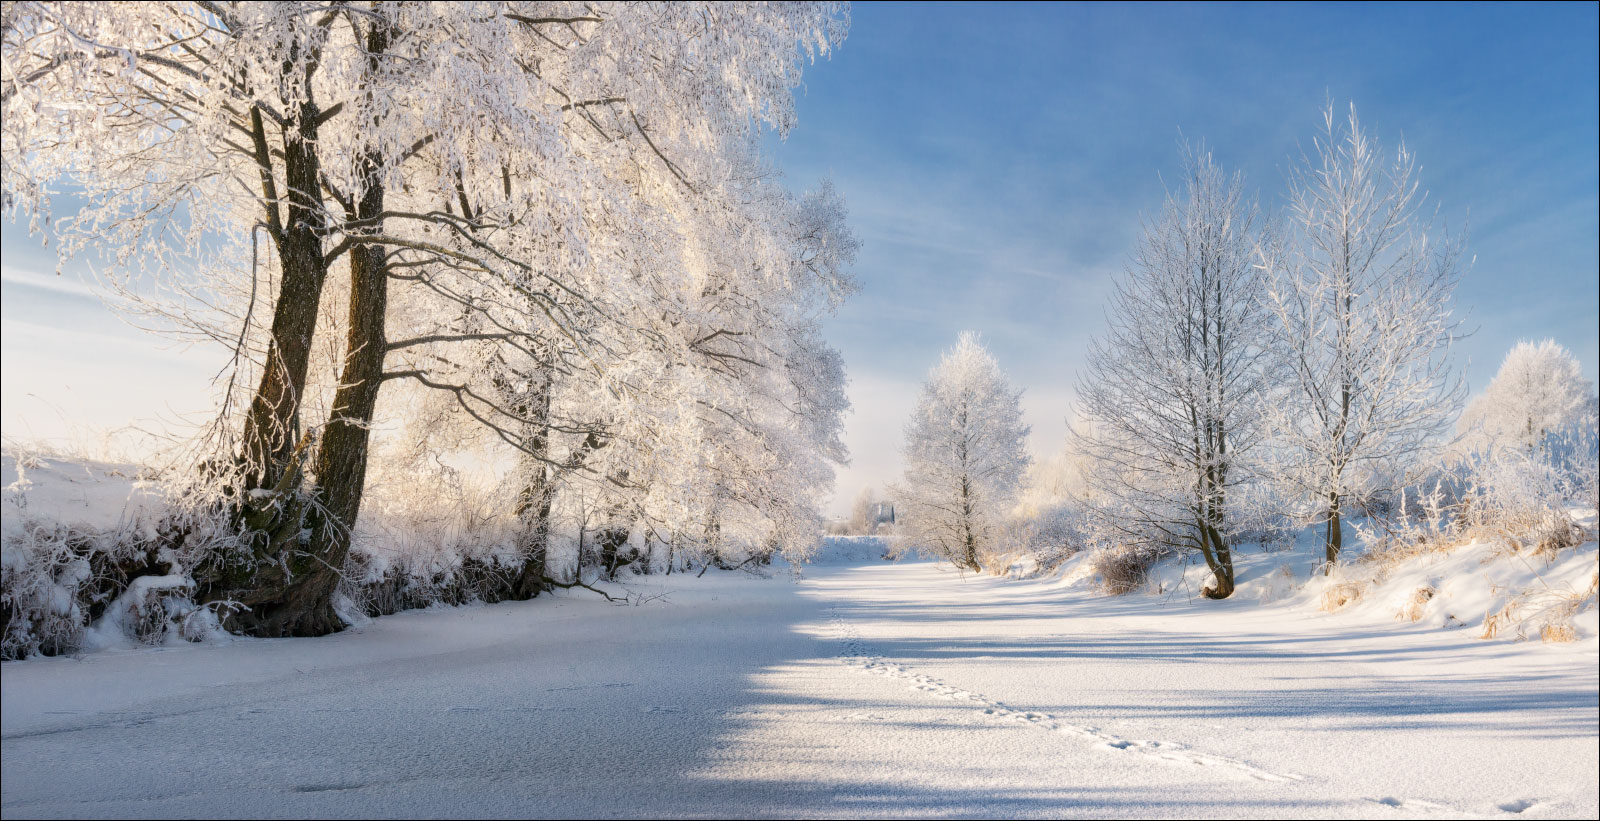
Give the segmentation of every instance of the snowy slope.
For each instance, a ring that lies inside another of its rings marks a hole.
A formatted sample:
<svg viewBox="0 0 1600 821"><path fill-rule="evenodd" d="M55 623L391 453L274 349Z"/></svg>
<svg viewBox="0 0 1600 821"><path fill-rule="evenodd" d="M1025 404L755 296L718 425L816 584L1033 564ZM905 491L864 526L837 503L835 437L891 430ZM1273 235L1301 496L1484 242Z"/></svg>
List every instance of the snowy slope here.
<svg viewBox="0 0 1600 821"><path fill-rule="evenodd" d="M1321 533L1312 527L1301 533L1292 550L1265 550L1247 545L1233 553L1238 588L1229 600L1205 604L1210 609L1252 608L1270 605L1327 616L1349 627L1387 628L1397 621L1413 623L1417 629L1445 629L1504 641L1539 640L1542 623L1571 624L1576 642L1588 644L1591 653L1600 641L1600 611L1596 607L1595 587L1600 568L1600 545L1592 541L1544 557L1531 550L1513 551L1501 540L1487 539L1373 561L1363 558L1361 541L1344 552L1350 559L1326 576L1322 571ZM1165 558L1150 569L1145 587L1127 595L1189 600L1196 598L1212 576L1197 553ZM1102 585L1090 552L1073 555L1053 575L1055 586L1092 596ZM1595 529L1595 511L1572 511L1571 516L1590 532ZM1499 625L1485 633L1491 619Z"/></svg>
<svg viewBox="0 0 1600 821"><path fill-rule="evenodd" d="M1597 659L1591 641L1559 646L1478 641L1464 634L1393 621L1361 626L1289 603L1215 605L1178 596L1101 597L1054 582L1021 582L962 574L934 563L888 563L868 556L761 578L739 573L654 577L632 586L667 596L638 606L611 606L586 595L405 613L322 639L256 640L23 661L4 665L2 808L7 818L81 816L866 816L1177 817L1594 817L1597 812Z"/></svg>
<svg viewBox="0 0 1600 821"><path fill-rule="evenodd" d="M8 448L0 456L0 516L8 538L29 519L97 531L111 531L150 522L161 502L159 491L145 469L136 465L101 462L79 458L64 458L45 453L21 452Z"/></svg>

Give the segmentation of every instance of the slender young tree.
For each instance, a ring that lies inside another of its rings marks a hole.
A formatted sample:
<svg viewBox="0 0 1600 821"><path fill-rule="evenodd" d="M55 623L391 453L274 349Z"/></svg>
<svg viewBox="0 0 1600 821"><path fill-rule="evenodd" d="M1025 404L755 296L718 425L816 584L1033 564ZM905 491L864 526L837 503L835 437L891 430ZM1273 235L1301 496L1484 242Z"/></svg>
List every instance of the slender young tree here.
<svg viewBox="0 0 1600 821"><path fill-rule="evenodd" d="M1205 150L1185 146L1184 189L1169 193L1159 217L1147 224L1134 258L1113 292L1107 333L1090 347L1087 370L1079 386L1084 419L1072 429L1076 448L1090 458L1096 492L1087 506L1106 528L1128 544L1149 542L1201 552L1214 578L1202 591L1210 598L1227 598L1236 583L1228 537L1237 525L1231 490L1251 479L1252 459L1260 442L1261 359L1265 324L1261 306L1262 287L1254 256L1261 229L1257 208L1246 197L1240 175L1226 175Z"/></svg>
<svg viewBox="0 0 1600 821"><path fill-rule="evenodd" d="M905 432L903 481L892 491L902 514L898 538L911 548L931 549L958 565L978 572L981 557L994 548L1030 460L1025 447L1030 428L1021 421L1020 390L1013 389L998 365L973 332L964 332L930 372Z"/></svg>
<svg viewBox="0 0 1600 821"><path fill-rule="evenodd" d="M1387 166L1380 163L1380 151L1363 130L1353 107L1342 121L1330 103L1312 153L1292 175L1288 231L1281 242L1263 247L1262 259L1269 278L1267 304L1274 336L1275 380L1284 387L1264 404L1272 427L1279 478L1311 500L1325 526L1325 561L1335 563L1343 546L1342 523L1346 504L1376 491L1380 476L1402 476L1416 464L1431 439L1444 430L1460 408L1465 388L1448 355L1460 323L1452 314L1451 296L1459 274L1460 244L1452 239L1437 240L1424 214L1414 156L1402 145Z"/></svg>

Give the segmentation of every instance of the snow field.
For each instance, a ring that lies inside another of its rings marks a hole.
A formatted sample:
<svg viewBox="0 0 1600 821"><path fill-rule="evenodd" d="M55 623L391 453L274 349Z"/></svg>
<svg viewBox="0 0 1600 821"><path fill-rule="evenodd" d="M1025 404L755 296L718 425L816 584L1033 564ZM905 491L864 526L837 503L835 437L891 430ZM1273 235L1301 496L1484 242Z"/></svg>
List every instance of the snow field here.
<svg viewBox="0 0 1600 821"><path fill-rule="evenodd" d="M573 593L521 603L404 612L322 639L261 640L103 652L4 664L3 805L6 817L119 816L502 816L1109 817L1510 817L1592 817L1596 810L1597 667L1594 640L1557 645L1489 641L1393 619L1373 626L1285 601L1222 603L1138 594L1109 599L1080 586L969 575L932 562L884 563L868 545L829 545L826 563L764 578L734 573L644 578L629 586L657 600L621 607Z"/></svg>

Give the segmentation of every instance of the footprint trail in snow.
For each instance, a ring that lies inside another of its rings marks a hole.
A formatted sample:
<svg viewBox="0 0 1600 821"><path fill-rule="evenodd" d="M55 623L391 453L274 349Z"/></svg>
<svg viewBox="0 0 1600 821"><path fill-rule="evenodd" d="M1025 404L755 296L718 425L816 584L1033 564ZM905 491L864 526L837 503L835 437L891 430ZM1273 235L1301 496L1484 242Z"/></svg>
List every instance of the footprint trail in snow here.
<svg viewBox="0 0 1600 821"><path fill-rule="evenodd" d="M949 700L968 703L997 722L1020 724L1087 740L1103 751L1140 753L1162 760L1234 771L1263 781L1288 782L1303 780L1303 776L1270 772L1239 760L1199 752L1176 742L1126 739L1094 728L1072 724L1047 713L1012 709L981 694L951 686L938 679L913 672L905 666L870 654L855 627L835 610L830 612L830 618L843 647L839 655L842 661L866 673L904 680L910 683L910 688Z"/></svg>

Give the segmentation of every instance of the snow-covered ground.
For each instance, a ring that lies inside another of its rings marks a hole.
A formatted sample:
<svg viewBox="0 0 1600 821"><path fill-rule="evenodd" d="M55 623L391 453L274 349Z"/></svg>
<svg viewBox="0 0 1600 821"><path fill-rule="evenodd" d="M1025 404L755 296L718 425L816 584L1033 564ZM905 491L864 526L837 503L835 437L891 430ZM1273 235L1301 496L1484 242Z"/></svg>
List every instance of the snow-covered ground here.
<svg viewBox="0 0 1600 821"><path fill-rule="evenodd" d="M1295 603L1199 602L1180 595L1104 597L1058 580L1026 582L965 575L933 562L884 563L871 544L838 545L815 564L764 579L733 572L645 579L629 586L666 597L622 607L574 594L517 603L400 613L323 639L258 640L94 653L3 665L3 803L4 817L65 816L1092 816L1595 817L1597 813L1597 643L1591 638L1563 645L1477 640L1463 630L1324 614Z"/></svg>

